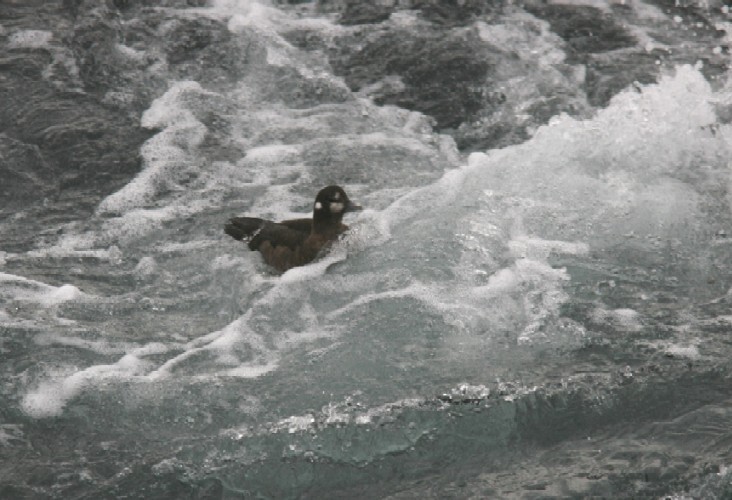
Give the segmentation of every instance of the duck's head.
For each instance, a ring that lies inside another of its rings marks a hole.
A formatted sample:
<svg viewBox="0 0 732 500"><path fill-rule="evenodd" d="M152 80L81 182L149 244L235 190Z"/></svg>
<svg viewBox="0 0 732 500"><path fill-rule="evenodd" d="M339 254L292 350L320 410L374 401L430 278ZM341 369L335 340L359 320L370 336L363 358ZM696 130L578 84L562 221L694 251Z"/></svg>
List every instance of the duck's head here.
<svg viewBox="0 0 732 500"><path fill-rule="evenodd" d="M313 218L315 226L323 224L328 225L332 224L336 226L340 224L343 216L346 212L359 211L362 207L352 202L342 188L336 185L332 185L324 188L319 191L316 197L313 208Z"/></svg>

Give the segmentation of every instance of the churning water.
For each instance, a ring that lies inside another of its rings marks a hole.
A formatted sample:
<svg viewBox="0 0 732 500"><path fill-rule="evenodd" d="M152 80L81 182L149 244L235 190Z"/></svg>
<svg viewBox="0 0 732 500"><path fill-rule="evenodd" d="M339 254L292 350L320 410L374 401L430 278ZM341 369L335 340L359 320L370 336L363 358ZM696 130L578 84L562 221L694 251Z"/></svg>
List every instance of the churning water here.
<svg viewBox="0 0 732 500"><path fill-rule="evenodd" d="M586 118L556 115L521 144L463 155L449 136L436 133L424 115L355 95L318 55L292 47L277 33L298 24L325 34L345 29L326 20L254 3L228 1L211 7L176 11L175 15L222 20L234 36L257 41L249 72L214 83L176 78L142 115L142 125L155 132L142 148L143 170L97 205L94 214L46 230L31 248L0 252L1 457L6 495L70 498L338 498L659 496L722 497L730 494L732 426L730 265L732 261L732 126L728 123L732 86L711 86L697 65L670 67L657 83L631 86ZM229 216L250 214L279 219L306 214L319 187L339 183L367 210L347 218L352 230L324 260L277 276L256 255L222 233ZM529 38L542 57L561 58L541 35L516 26L509 39ZM331 98L291 105L301 81ZM130 58L143 57L132 48L119 48Z"/></svg>

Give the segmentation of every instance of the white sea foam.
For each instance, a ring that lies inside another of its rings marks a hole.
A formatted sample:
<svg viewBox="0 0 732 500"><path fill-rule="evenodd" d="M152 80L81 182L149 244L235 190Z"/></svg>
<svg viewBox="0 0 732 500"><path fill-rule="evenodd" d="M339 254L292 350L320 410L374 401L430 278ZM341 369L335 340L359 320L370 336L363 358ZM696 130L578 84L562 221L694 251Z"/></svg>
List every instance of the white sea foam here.
<svg viewBox="0 0 732 500"><path fill-rule="evenodd" d="M545 239L574 239L592 245L616 244L627 233L683 238L695 237L693 229L700 217L700 187L687 180L690 170L710 180L725 173L720 159L729 155L728 126L715 133L708 127L716 121L713 105L713 93L703 76L691 66L677 68L676 75L663 77L658 84L623 92L613 98L609 107L599 111L596 117L583 121L562 115L537 131L533 139L523 144L484 154L471 154L463 176L470 179L471 185L487 186L499 196L481 197L485 210L510 216L531 236L537 235Z"/></svg>
<svg viewBox="0 0 732 500"><path fill-rule="evenodd" d="M672 356L677 357L681 357L696 360L700 358L699 349L695 346L669 345L666 349L666 353Z"/></svg>
<svg viewBox="0 0 732 500"><path fill-rule="evenodd" d="M551 65L564 62L566 56L564 52L557 48L563 46L558 36L550 28L548 23L528 14L515 14L498 24L488 24L482 21L475 23L481 39L498 47L503 47L514 51L519 57L533 61L537 64L548 69ZM561 78L556 70L552 70L552 74ZM510 85L505 85L506 90L510 90Z"/></svg>
<svg viewBox="0 0 732 500"><path fill-rule="evenodd" d="M157 247L158 251L162 253L184 253L203 250L208 248L217 247L220 243L219 241L211 240L197 240L193 241L180 243L163 243Z"/></svg>
<svg viewBox="0 0 732 500"><path fill-rule="evenodd" d="M144 277L149 276L155 273L157 265L155 259L150 256L145 256L140 259L134 270L135 275L139 277Z"/></svg>
<svg viewBox="0 0 732 500"><path fill-rule="evenodd" d="M214 94L204 90L197 82L186 81L174 83L164 95L154 101L150 108L143 114L141 122L144 128L164 128L144 144L141 152L145 163L141 173L123 188L102 201L97 209L98 213L124 213L132 209L140 208L152 202L157 194L164 190L176 188L176 182L195 161L194 152L203 140L207 131L206 127L196 119L187 106L188 101Z"/></svg>
<svg viewBox="0 0 732 500"><path fill-rule="evenodd" d="M602 308L596 308L592 314L593 320L599 323L609 323L615 327L628 332L640 332L644 328L639 313L633 309L623 308L609 310Z"/></svg>
<svg viewBox="0 0 732 500"><path fill-rule="evenodd" d="M105 355L124 353L135 348L134 344L127 342L110 342L106 340L97 340L75 336L62 335L52 332L37 334L33 340L35 344L42 346L54 345L72 347L86 350Z"/></svg>
<svg viewBox="0 0 732 500"><path fill-rule="evenodd" d="M129 59L135 62L140 63L144 62L146 57L146 53L144 51L138 50L123 44L117 44L116 47L120 54Z"/></svg>
<svg viewBox="0 0 732 500"><path fill-rule="evenodd" d="M44 306L52 306L86 297L86 295L73 285L67 284L56 287L20 276L0 272L0 284L3 286L0 289L0 295L8 299L35 302Z"/></svg>
<svg viewBox="0 0 732 500"><path fill-rule="evenodd" d="M581 242L572 242L552 240L546 240L538 238L525 236L520 236L509 241L508 246L513 256L517 258L541 259L546 260L551 254L582 255L587 254L589 250L589 246Z"/></svg>
<svg viewBox="0 0 732 500"><path fill-rule="evenodd" d="M326 256L306 266L292 268L283 274L280 278L281 283L293 283L312 279L315 277L324 275L327 269L332 265L338 262L345 260L347 256L347 250L341 245L335 245Z"/></svg>
<svg viewBox="0 0 732 500"><path fill-rule="evenodd" d="M111 260L117 252L112 248L119 248L112 246L105 248L92 248L97 245L98 235L90 231L79 234L75 233L64 234L57 243L51 246L26 252L24 256L33 258L56 257L67 257L71 256L81 258L94 258L102 260Z"/></svg>
<svg viewBox="0 0 732 500"><path fill-rule="evenodd" d="M712 91L703 76L695 69L686 65L656 84L623 92L595 117L584 121L562 115L538 130L534 138L524 144L470 156L466 165L448 172L435 183L409 192L381 212L393 232L430 241L446 241L466 227L464 252L455 264L456 281L432 283L415 280L396 289L368 293L330 313L335 318L371 302L384 300L417 299L459 328L475 329L500 327L501 311L514 311L502 318L509 322L523 316L519 342L548 341L554 324L561 321L562 342L581 341L586 332L579 326L560 319L562 305L569 297L563 289L569 278L565 270L552 268L549 258L556 255L586 255L595 247L622 242L635 246L638 242L626 239L627 233L641 235L640 245L650 241L646 236L684 238L694 244L695 222L703 217L700 208L701 187L685 179L691 167L710 179L728 176L726 163L719 160L730 156L727 126L713 134L708 126L715 122ZM628 329L639 328L629 313L614 312L613 319ZM513 264L496 268L498 253L512 258ZM403 252L406 259L413 249L394 243L393 253ZM489 275L488 283L475 282L475 274ZM450 230L432 233L429 228L443 225ZM426 230L404 233L415 223ZM449 264L450 254L432 256Z"/></svg>
<svg viewBox="0 0 732 500"><path fill-rule="evenodd" d="M222 435L228 435L240 439L244 437L281 433L291 434L311 431L329 426L334 426L343 424L362 425L369 425L376 420L393 418L405 409L416 408L426 403L423 399L409 398L374 406L366 407L349 397L342 402L330 403L316 412L289 416L274 422L253 428L249 425L223 430Z"/></svg>
<svg viewBox="0 0 732 500"><path fill-rule="evenodd" d="M30 416L36 418L50 417L59 415L69 400L77 396L88 387L99 385L110 379L115 380L128 379L144 373L149 365L142 357L167 351L168 347L159 343L152 343L136 349L125 355L117 363L106 365L97 365L68 374L70 369L59 370L59 373L51 374L49 378L27 393L21 403L22 409Z"/></svg>
<svg viewBox="0 0 732 500"><path fill-rule="evenodd" d="M277 26L288 19L287 15L282 11L258 1L254 0L214 0L209 11L210 14L225 16L230 17L229 28L232 32L244 27L252 28L263 29L274 31Z"/></svg>
<svg viewBox="0 0 732 500"><path fill-rule="evenodd" d="M53 33L49 31L39 30L21 30L23 31L18 31L9 36L8 41L8 48L14 48L35 49L48 48L53 37Z"/></svg>
<svg viewBox="0 0 732 500"><path fill-rule="evenodd" d="M697 339L688 339L690 340L680 342L662 341L643 342L647 345L662 352L669 357L680 358L684 358L692 360L699 360L702 356L698 348L699 340Z"/></svg>

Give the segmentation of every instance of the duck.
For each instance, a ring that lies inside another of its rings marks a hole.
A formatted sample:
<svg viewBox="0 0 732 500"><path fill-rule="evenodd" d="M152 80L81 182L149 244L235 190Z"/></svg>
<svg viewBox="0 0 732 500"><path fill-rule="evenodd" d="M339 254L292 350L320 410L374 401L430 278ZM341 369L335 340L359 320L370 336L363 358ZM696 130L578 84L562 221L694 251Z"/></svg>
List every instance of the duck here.
<svg viewBox="0 0 732 500"><path fill-rule="evenodd" d="M293 219L277 222L254 217L231 217L224 227L224 232L236 240L248 240L247 244L250 250L259 251L266 263L281 273L295 267L306 265L323 255L327 250L349 227L341 222L345 213L362 210L362 207L352 202L342 187L335 185L330 185L317 192L313 206L312 218Z"/></svg>

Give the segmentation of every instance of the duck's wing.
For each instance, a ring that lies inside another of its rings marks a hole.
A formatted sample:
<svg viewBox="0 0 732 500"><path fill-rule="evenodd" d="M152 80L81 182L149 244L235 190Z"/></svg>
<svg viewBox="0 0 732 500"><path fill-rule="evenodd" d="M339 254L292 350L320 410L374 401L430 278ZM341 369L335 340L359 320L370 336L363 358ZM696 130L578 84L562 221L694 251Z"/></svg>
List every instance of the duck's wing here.
<svg viewBox="0 0 732 500"><path fill-rule="evenodd" d="M275 223L260 218L244 217L234 217L229 220L224 228L225 232L235 239L240 240L251 237L260 230L267 224L275 224ZM293 230L303 232L307 235L310 234L312 227L312 219L308 218L281 221L277 224L282 225Z"/></svg>
<svg viewBox="0 0 732 500"><path fill-rule="evenodd" d="M300 219L294 219L282 221L279 223L288 227L294 230L301 231L309 234L312 229L312 218L302 218Z"/></svg>
<svg viewBox="0 0 732 500"><path fill-rule="evenodd" d="M237 217L229 220L224 229L226 233L238 240L249 239L248 245L251 250L259 250L262 244L266 241L272 248L281 247L286 247L293 250L301 246L310 234L309 226L306 231L296 229L305 225L300 223L294 225L295 229L286 224L269 221L263 219L246 217Z"/></svg>
<svg viewBox="0 0 732 500"><path fill-rule="evenodd" d="M267 221L261 218L241 217L235 217L230 219L225 225L224 229L225 233L237 240L240 240L251 237L264 226Z"/></svg>

